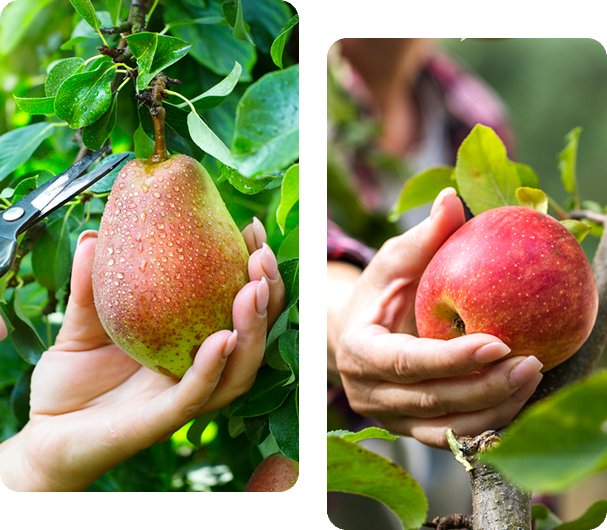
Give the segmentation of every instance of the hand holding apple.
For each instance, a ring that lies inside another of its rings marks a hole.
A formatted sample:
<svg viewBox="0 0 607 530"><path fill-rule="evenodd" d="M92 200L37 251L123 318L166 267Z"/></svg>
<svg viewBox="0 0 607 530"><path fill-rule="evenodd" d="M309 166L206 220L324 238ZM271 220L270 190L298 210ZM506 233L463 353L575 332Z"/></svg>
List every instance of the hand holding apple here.
<svg viewBox="0 0 607 530"><path fill-rule="evenodd" d="M474 333L488 333L500 338L512 349L511 355L535 355L543 364L546 371L572 356L589 336L598 311L598 292L589 262L581 246L567 229L552 217L529 208L509 206L489 210L473 218L454 233L437 252L422 277L417 293L415 310L418 330L421 337L448 339Z"/></svg>
<svg viewBox="0 0 607 530"><path fill-rule="evenodd" d="M505 426L519 411L534 391L542 377L539 372L543 365L534 357L511 357L503 360L510 352L509 346L491 334L478 333L447 340L416 338L414 305L418 283L433 256L454 231L464 224L463 207L453 188L447 188L437 197L430 217L404 234L386 242L366 269L362 273L353 266L337 262L328 264L329 275L328 350L335 353L335 361L351 407L358 413L375 418L391 431L412 436L429 445L446 448L445 430L450 426L459 434L472 435ZM341 280L339 289L332 288ZM349 286L344 285L348 276Z"/></svg>

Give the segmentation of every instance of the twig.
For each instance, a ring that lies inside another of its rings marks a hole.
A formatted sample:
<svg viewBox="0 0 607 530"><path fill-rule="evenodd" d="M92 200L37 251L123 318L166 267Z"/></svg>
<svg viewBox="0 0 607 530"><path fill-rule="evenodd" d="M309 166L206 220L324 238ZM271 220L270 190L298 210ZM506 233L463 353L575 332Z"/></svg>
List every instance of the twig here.
<svg viewBox="0 0 607 530"><path fill-rule="evenodd" d="M591 210L572 210L568 213L570 219L575 219L580 220L587 219L603 226L607 226L607 214L603 213L596 212Z"/></svg>
<svg viewBox="0 0 607 530"><path fill-rule="evenodd" d="M469 515L456 514L447 516L434 518L432 521L425 522L423 526L439 530L462 529L466 528L467 529L472 530L472 519Z"/></svg>

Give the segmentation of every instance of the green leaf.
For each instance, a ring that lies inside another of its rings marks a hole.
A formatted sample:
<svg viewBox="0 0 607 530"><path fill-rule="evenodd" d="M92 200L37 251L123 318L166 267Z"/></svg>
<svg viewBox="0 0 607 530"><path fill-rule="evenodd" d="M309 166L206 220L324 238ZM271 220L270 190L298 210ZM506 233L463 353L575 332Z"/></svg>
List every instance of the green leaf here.
<svg viewBox="0 0 607 530"><path fill-rule="evenodd" d="M22 198L37 189L38 183L38 176L36 175L32 177L26 178L19 183L15 188L10 201L14 204Z"/></svg>
<svg viewBox="0 0 607 530"><path fill-rule="evenodd" d="M4 293L1 298L0 305L0 316L5 324L8 334L11 334L14 330L15 329L10 320L7 313L3 307L3 304L5 304L4 297Z"/></svg>
<svg viewBox="0 0 607 530"><path fill-rule="evenodd" d="M295 461L299 461L299 422L298 399L298 390L292 391L281 406L269 414L269 429L273 436L282 454Z"/></svg>
<svg viewBox="0 0 607 530"><path fill-rule="evenodd" d="M383 503L391 509L399 519L405 530L416 530L425 522L428 506L423 490L415 480L398 466L389 460L374 453L356 444L347 441L337 436L327 436L327 490L362 495L375 499Z"/></svg>
<svg viewBox="0 0 607 530"><path fill-rule="evenodd" d="M481 459L490 464L516 484L527 490L537 489L546 492L560 492L584 480L597 471L607 468L607 433L605 427L607 419L607 371L601 371L587 379L561 390L524 411L507 429L501 444L497 447L480 455Z"/></svg>
<svg viewBox="0 0 607 530"><path fill-rule="evenodd" d="M119 18L122 5L122 0L106 0L107 9L111 16L112 22L114 26L118 25Z"/></svg>
<svg viewBox="0 0 607 530"><path fill-rule="evenodd" d="M220 105L233 90L239 81L242 71L241 65L236 61L234 67L228 76L227 76L220 82L198 96L190 100L192 104L196 103L196 107L198 111L206 110L214 108ZM189 105L186 101L176 106L179 108L183 108Z"/></svg>
<svg viewBox="0 0 607 530"><path fill-rule="evenodd" d="M519 205L523 207L534 209L543 213L547 213L548 209L548 198L542 190L528 187L520 187L515 191Z"/></svg>
<svg viewBox="0 0 607 530"><path fill-rule="evenodd" d="M251 37L245 27L242 10L241 0L230 0L223 2L222 9L227 22L228 22L233 29L233 33L234 37L242 41L255 45Z"/></svg>
<svg viewBox="0 0 607 530"><path fill-rule="evenodd" d="M231 158L230 151L228 147L218 138L204 122L196 112L189 112L187 119L189 133L193 141L197 144L199 148L206 152L224 164L233 167L234 163Z"/></svg>
<svg viewBox="0 0 607 530"><path fill-rule="evenodd" d="M44 140L52 134L54 126L50 123L43 122L16 129L0 136L0 183L18 167L29 159Z"/></svg>
<svg viewBox="0 0 607 530"><path fill-rule="evenodd" d="M285 297L286 299L285 312L299 300L299 259L292 259L284 262L280 263L278 267L286 289L286 293Z"/></svg>
<svg viewBox="0 0 607 530"><path fill-rule="evenodd" d="M242 422L245 434L250 441L258 445L266 439L270 433L269 424L269 414L259 416L246 418L239 418Z"/></svg>
<svg viewBox="0 0 607 530"><path fill-rule="evenodd" d="M78 44L90 39L93 39L97 41L101 41L101 35L84 20L81 20L73 29L70 39L59 48L62 50L69 50L74 48ZM112 22L110 13L106 11L100 11L96 13L100 21L102 27L112 27Z"/></svg>
<svg viewBox="0 0 607 530"><path fill-rule="evenodd" d="M276 214L277 223L280 228L282 234L284 235L287 215L293 206L299 199L299 163L290 167L285 174L282 184L281 191L281 202Z"/></svg>
<svg viewBox="0 0 607 530"><path fill-rule="evenodd" d="M487 210L498 207L518 204L515 193L516 189L521 187L521 181L517 170L513 163L507 158L505 146L494 131L490 128L477 124L472 131L459 147L455 171L456 178L460 194L475 216Z"/></svg>
<svg viewBox="0 0 607 530"><path fill-rule="evenodd" d="M204 431L209 424L216 418L220 411L216 410L202 415L195 419L193 423L190 426L187 433L187 440L191 443L197 448L201 447L201 436Z"/></svg>
<svg viewBox="0 0 607 530"><path fill-rule="evenodd" d="M133 136L134 149L134 153L136 158L149 158L153 154L154 150L155 143L146 133L143 128L142 124L140 123Z"/></svg>
<svg viewBox="0 0 607 530"><path fill-rule="evenodd" d="M536 188L540 188L539 179L537 175L533 169L529 166L519 163L514 163L514 166L517 171L520 180L523 187Z"/></svg>
<svg viewBox="0 0 607 530"><path fill-rule="evenodd" d="M398 200L389 212L388 219L391 222L395 222L403 212L415 207L420 206L434 200L439 193L444 189L448 187L456 187L457 185L454 179L454 168L446 166L436 166L423 171L412 176L405 183L402 189Z"/></svg>
<svg viewBox="0 0 607 530"><path fill-rule="evenodd" d="M67 281L70 274L72 257L71 252L68 220L64 217L60 217L47 224L45 232L36 243L32 251L32 265L34 276L39 284L49 290L57 292Z"/></svg>
<svg viewBox="0 0 607 530"><path fill-rule="evenodd" d="M239 417L244 417L257 416L269 413L279 407L284 401L292 389L292 385L284 386L290 376L289 372L278 371L264 365L258 372L256 380L253 386L249 391L232 402L229 406L229 411L232 416Z"/></svg>
<svg viewBox="0 0 607 530"><path fill-rule="evenodd" d="M137 86L139 90L145 89L156 74L165 69L179 60L187 54L192 45L178 38L164 35L159 35L156 33L142 32L125 37L130 48L137 59L139 70L137 81Z"/></svg>
<svg viewBox="0 0 607 530"><path fill-rule="evenodd" d="M248 88L238 104L232 152L232 156L240 173L247 177L261 176L283 168L296 160L299 155L299 66L295 65L284 70L267 74Z"/></svg>
<svg viewBox="0 0 607 530"><path fill-rule="evenodd" d="M223 177L225 177L233 187L242 193L250 195L258 193L267 188L269 184L278 177L271 177L255 180L242 176L236 169L224 164L218 160L217 163Z"/></svg>
<svg viewBox="0 0 607 530"><path fill-rule="evenodd" d="M576 127L565 136L565 148L558 154L558 166L561 173L562 182L566 190L576 198L578 195L578 188L576 174L576 162L579 139L582 129L581 127Z"/></svg>
<svg viewBox="0 0 607 530"><path fill-rule="evenodd" d="M52 0L20 0L5 4L4 8L1 13L0 22L0 54L7 57L21 41L30 29L37 16Z"/></svg>
<svg viewBox="0 0 607 530"><path fill-rule="evenodd" d="M585 220L580 221L571 219L567 219L560 222L568 230L573 234L577 241L581 243L590 232L592 231L593 227L591 223Z"/></svg>
<svg viewBox="0 0 607 530"><path fill-rule="evenodd" d="M604 522L607 515L607 500L599 500L592 505L581 517L575 520L564 523L556 527L556 530L590 530L599 527Z"/></svg>
<svg viewBox="0 0 607 530"><path fill-rule="evenodd" d="M332 431L328 433L328 436L337 436L344 439L346 441L353 443L368 439L382 439L391 442L397 440L399 437L390 434L387 430L376 427L369 427L357 432L353 432L344 430Z"/></svg>
<svg viewBox="0 0 607 530"><path fill-rule="evenodd" d="M30 367L20 376L12 390L10 400L10 405L13 413L21 425L25 425L29 421L30 401L31 379L33 371L33 367Z"/></svg>
<svg viewBox="0 0 607 530"><path fill-rule="evenodd" d="M293 27L298 24L299 18L297 14L292 18L291 18L278 34L274 40L271 47L270 53L273 61L279 68L283 68L282 58L286 41Z"/></svg>
<svg viewBox="0 0 607 530"><path fill-rule="evenodd" d="M82 141L84 145L93 151L95 151L101 148L109 137L115 126L117 117L117 97L118 93L116 92L111 98L110 106L96 122L83 128L82 133Z"/></svg>
<svg viewBox="0 0 607 530"><path fill-rule="evenodd" d="M292 329L284 332L278 339L278 347L281 356L297 379L299 376L299 331Z"/></svg>
<svg viewBox="0 0 607 530"><path fill-rule="evenodd" d="M288 233L283 241L280 246L276 256L278 263L281 263L287 260L299 257L299 227L296 227Z"/></svg>
<svg viewBox="0 0 607 530"><path fill-rule="evenodd" d="M49 115L54 114L54 97L36 98L21 98L14 96L15 103L20 110L32 115Z"/></svg>
<svg viewBox="0 0 607 530"><path fill-rule="evenodd" d="M534 523L534 530L554 530L562 521L544 505L532 505L531 510L531 516Z"/></svg>
<svg viewBox="0 0 607 530"><path fill-rule="evenodd" d="M54 63L49 70L47 76L45 83L45 93L47 97L54 97L61 86L65 81L80 70L84 64L84 60L79 57L73 57L61 60Z"/></svg>
<svg viewBox="0 0 607 530"><path fill-rule="evenodd" d="M55 112L58 118L66 121L71 128L75 129L92 124L99 120L109 107L112 99L111 84L114 78L116 65L111 62L102 62L95 70L76 74L63 82L57 93L55 103Z"/></svg>
<svg viewBox="0 0 607 530"><path fill-rule="evenodd" d="M219 76L225 76L229 74L235 61L243 66L242 82L251 81L251 71L257 59L256 49L248 43L238 40L233 37L231 28L226 26L202 24L196 24L177 27L171 32L184 40L193 43L190 54L195 60Z"/></svg>
<svg viewBox="0 0 607 530"><path fill-rule="evenodd" d="M76 10L82 17L94 30L98 30L101 26L101 22L97 15L93 6L90 0L69 0Z"/></svg>
<svg viewBox="0 0 607 530"><path fill-rule="evenodd" d="M10 336L13 345L21 357L28 363L33 365L37 363L46 348L30 319L28 318L23 309L19 298L20 289L16 288L7 307L7 316L14 328Z"/></svg>

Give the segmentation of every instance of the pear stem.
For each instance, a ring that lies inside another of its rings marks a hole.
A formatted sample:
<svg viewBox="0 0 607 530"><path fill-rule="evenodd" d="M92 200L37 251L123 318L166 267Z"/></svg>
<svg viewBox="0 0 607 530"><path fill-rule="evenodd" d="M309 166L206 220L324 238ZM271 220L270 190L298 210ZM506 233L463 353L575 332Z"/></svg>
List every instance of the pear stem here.
<svg viewBox="0 0 607 530"><path fill-rule="evenodd" d="M166 111L162 104L162 95L166 88L166 84L167 78L163 73L159 73L154 79L151 84L151 99L153 103L150 107L150 114L154 123L155 139L155 146L153 154L148 159L148 163L157 163L162 162L168 158L165 137L165 119Z"/></svg>

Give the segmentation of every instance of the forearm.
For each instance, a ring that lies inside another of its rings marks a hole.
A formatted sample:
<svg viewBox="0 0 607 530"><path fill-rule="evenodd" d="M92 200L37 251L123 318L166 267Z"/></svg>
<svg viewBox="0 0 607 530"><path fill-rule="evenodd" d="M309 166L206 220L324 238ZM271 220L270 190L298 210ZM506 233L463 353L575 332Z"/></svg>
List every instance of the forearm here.
<svg viewBox="0 0 607 530"><path fill-rule="evenodd" d="M354 289L356 283L362 272L360 268L345 262L337 261L328 261L327 266L327 362L328 378L330 382L339 383L340 379L335 360L335 354L343 323L343 317Z"/></svg>

